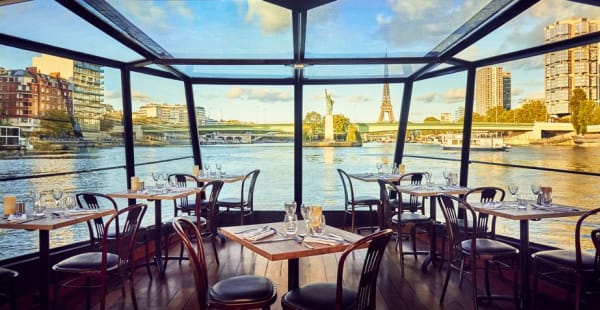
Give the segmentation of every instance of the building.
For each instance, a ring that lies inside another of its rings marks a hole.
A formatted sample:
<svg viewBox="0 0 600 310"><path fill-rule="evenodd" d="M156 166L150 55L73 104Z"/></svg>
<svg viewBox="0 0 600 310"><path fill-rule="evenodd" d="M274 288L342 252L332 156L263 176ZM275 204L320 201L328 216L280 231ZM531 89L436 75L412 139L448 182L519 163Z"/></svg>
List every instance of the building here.
<svg viewBox="0 0 600 310"><path fill-rule="evenodd" d="M475 84L475 107L474 112L484 116L489 109L500 106L505 107L508 105L510 107L510 73L505 73L501 67L485 67L477 70ZM506 93L504 89L505 85L509 85L509 88ZM506 101L505 97L508 97L508 104Z"/></svg>
<svg viewBox="0 0 600 310"><path fill-rule="evenodd" d="M452 113L447 112L444 112L440 113L440 122L451 122L453 121L452 117Z"/></svg>
<svg viewBox="0 0 600 310"><path fill-rule="evenodd" d="M570 113L568 104L574 89L579 88L584 90L588 99L598 103L599 97L598 90L599 78L598 71L599 43L595 43L545 54L545 102L549 114L557 116L564 116ZM544 31L546 43L560 41L599 30L600 20L594 20L586 18L576 18L558 21L545 27Z"/></svg>
<svg viewBox="0 0 600 310"><path fill-rule="evenodd" d="M460 120L464 119L465 111L464 107L460 106L462 107L458 107L456 111L455 110L454 121L456 122Z"/></svg>
<svg viewBox="0 0 600 310"><path fill-rule="evenodd" d="M206 125L207 117L206 110L204 107L196 106L195 109L195 114L196 118L197 126L202 126Z"/></svg>
<svg viewBox="0 0 600 310"><path fill-rule="evenodd" d="M503 77L503 101L502 99L504 109L507 110L511 110L511 73L509 72L504 72Z"/></svg>
<svg viewBox="0 0 600 310"><path fill-rule="evenodd" d="M187 107L184 105L178 105L162 104L153 103L144 105L139 108L138 115L143 116L150 118L157 118L160 122L172 124L177 125L187 125L188 123Z"/></svg>
<svg viewBox="0 0 600 310"><path fill-rule="evenodd" d="M38 129L40 125L40 121L50 110L58 110L65 111L71 116L73 116L72 84L57 73L50 74L50 75L39 73L36 67L30 67L25 70L21 69L13 70L2 70L0 73L0 106L4 117L11 125L20 127L25 132L32 132Z"/></svg>
<svg viewBox="0 0 600 310"><path fill-rule="evenodd" d="M58 73L73 84L73 111L79 127L83 133L88 132L100 132L100 121L103 117L105 110L103 105L104 97L104 73L102 67L94 64L42 54L42 56L32 58L33 66L38 68L39 72L49 73Z"/></svg>

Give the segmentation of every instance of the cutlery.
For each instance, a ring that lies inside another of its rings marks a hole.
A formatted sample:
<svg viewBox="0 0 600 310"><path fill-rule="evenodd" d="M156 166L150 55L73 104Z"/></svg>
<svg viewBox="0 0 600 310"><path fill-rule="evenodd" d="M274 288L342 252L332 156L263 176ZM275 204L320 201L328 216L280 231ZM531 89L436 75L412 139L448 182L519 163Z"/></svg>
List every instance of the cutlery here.
<svg viewBox="0 0 600 310"><path fill-rule="evenodd" d="M294 238L290 237L285 237L287 238L268 239L259 240L251 243L254 243L252 244L266 243L270 243L283 241L294 240Z"/></svg>
<svg viewBox="0 0 600 310"><path fill-rule="evenodd" d="M299 244L304 246L310 249L314 249L314 247L304 242L303 243L304 238L299 236L297 236L292 239L294 240L299 243Z"/></svg>

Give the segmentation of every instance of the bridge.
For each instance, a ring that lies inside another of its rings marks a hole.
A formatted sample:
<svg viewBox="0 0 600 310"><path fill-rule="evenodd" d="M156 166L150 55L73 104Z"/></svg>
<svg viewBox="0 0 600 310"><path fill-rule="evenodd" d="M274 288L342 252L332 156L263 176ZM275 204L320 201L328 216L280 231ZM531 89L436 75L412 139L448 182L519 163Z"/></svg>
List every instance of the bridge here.
<svg viewBox="0 0 600 310"><path fill-rule="evenodd" d="M236 141L242 143L247 143L265 138L282 139L293 139L294 127L290 122L283 124L221 124L198 126L199 135L205 138ZM570 123L548 123L544 122L528 123L485 123L473 122L472 131L498 132L513 140L510 144L523 144L533 140L558 136L566 134L572 134L573 128ZM364 141L383 139L395 140L398 128L398 122L352 123L359 131ZM442 134L448 132L461 132L463 127L463 123L439 122L426 122L416 123L410 122L407 128L408 134ZM187 127L182 126L178 128L148 125L143 126L144 135L166 135L176 137L182 135L187 135ZM600 132L600 126L590 126L588 132Z"/></svg>

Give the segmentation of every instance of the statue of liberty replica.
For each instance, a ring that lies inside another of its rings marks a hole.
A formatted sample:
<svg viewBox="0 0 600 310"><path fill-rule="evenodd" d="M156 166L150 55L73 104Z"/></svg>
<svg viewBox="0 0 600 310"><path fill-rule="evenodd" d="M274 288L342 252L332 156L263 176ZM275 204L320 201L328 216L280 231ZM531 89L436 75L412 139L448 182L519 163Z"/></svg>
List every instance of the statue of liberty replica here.
<svg viewBox="0 0 600 310"><path fill-rule="evenodd" d="M325 121L325 125L324 142L333 142L335 141L334 136L333 116L332 111L334 103L334 101L331 97L331 94L327 92L325 88L326 110Z"/></svg>

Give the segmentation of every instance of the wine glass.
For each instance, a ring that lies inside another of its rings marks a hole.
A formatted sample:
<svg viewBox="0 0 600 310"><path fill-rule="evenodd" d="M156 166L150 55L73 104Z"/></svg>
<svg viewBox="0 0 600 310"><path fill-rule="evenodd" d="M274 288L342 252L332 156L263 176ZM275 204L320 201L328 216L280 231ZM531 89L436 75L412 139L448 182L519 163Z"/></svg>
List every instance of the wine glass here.
<svg viewBox="0 0 600 310"><path fill-rule="evenodd" d="M158 189L159 186L159 183L162 177L162 176L160 172L152 172L152 174L151 174L153 179L155 183L155 185Z"/></svg>
<svg viewBox="0 0 600 310"><path fill-rule="evenodd" d="M56 188L52 190L52 196L55 201L55 205L58 209L60 203L60 199L61 199L63 195L63 191L60 189Z"/></svg>
<svg viewBox="0 0 600 310"><path fill-rule="evenodd" d="M377 162L376 165L377 170L377 174L381 174L381 170L383 166L384 165L380 162Z"/></svg>
<svg viewBox="0 0 600 310"><path fill-rule="evenodd" d="M516 201L516 195L518 191L519 188L517 184L513 183L511 183L508 185L508 189L510 193L512 196L513 201Z"/></svg>
<svg viewBox="0 0 600 310"><path fill-rule="evenodd" d="M432 172L430 171L425 171L424 176L425 174L427 185L427 186L429 189L432 188L433 184L432 179Z"/></svg>
<svg viewBox="0 0 600 310"><path fill-rule="evenodd" d="M207 162L203 162L203 166L204 170L203 171L203 175L208 176L210 175L210 166Z"/></svg>
<svg viewBox="0 0 600 310"><path fill-rule="evenodd" d="M67 195L64 200L65 208L67 212L72 212L76 206L74 197L71 195Z"/></svg>
<svg viewBox="0 0 600 310"><path fill-rule="evenodd" d="M215 166L216 170L219 172L218 175L221 175L222 164L220 163L216 163Z"/></svg>
<svg viewBox="0 0 600 310"><path fill-rule="evenodd" d="M537 197L540 192L540 187L542 187L538 184L532 184L531 186L531 190L533 194Z"/></svg>
<svg viewBox="0 0 600 310"><path fill-rule="evenodd" d="M450 175L451 171L448 169L444 169L443 172L443 176L446 181L446 185L450 185Z"/></svg>

